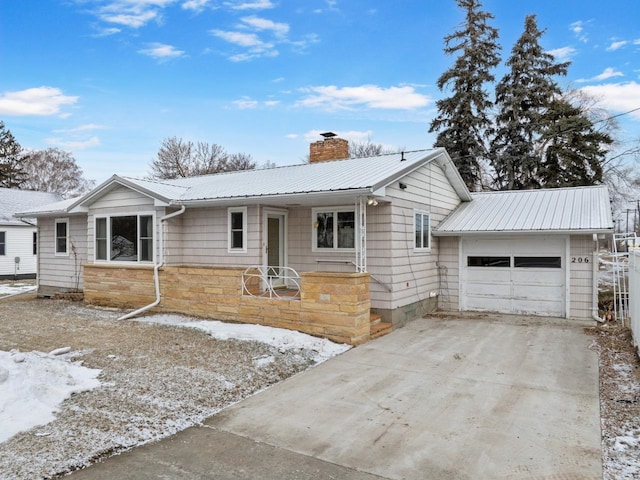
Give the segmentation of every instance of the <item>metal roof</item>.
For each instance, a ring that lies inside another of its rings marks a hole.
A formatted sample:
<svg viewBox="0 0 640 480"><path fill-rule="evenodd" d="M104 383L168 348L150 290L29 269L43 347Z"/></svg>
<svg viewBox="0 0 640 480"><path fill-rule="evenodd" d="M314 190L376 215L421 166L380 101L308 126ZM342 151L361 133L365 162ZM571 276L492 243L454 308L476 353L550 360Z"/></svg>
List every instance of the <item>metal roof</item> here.
<svg viewBox="0 0 640 480"><path fill-rule="evenodd" d="M62 198L58 194L52 193L23 190L4 188L0 188L0 225L24 225L24 222L13 216L15 213L37 208L43 205L58 201Z"/></svg>
<svg viewBox="0 0 640 480"><path fill-rule="evenodd" d="M511 232L568 233L576 232L591 233L604 233L614 230L608 191L606 186L584 187L472 193L473 201L463 203L442 222L433 233L440 236L498 232L505 233Z"/></svg>
<svg viewBox="0 0 640 480"><path fill-rule="evenodd" d="M45 206L36 211L26 210L23 214L53 215L65 213L81 213L94 201L120 185L133 189L167 204L216 204L265 200L284 202L296 198L296 203L313 198L315 194L337 198L339 193L347 195L384 195L384 188L413 171L432 161L440 165L461 199L471 200L469 192L446 151L440 147L436 149L406 152L362 158L356 158L255 170L245 170L201 176L164 180L153 180L114 176L84 196L71 202Z"/></svg>
<svg viewBox="0 0 640 480"><path fill-rule="evenodd" d="M184 203L220 199L264 197L358 190L374 191L385 186L416 168L446 153L443 149L435 149L383 155L373 157L346 159L257 170L247 170L195 177L182 178L158 182L128 178L126 180L141 188Z"/></svg>

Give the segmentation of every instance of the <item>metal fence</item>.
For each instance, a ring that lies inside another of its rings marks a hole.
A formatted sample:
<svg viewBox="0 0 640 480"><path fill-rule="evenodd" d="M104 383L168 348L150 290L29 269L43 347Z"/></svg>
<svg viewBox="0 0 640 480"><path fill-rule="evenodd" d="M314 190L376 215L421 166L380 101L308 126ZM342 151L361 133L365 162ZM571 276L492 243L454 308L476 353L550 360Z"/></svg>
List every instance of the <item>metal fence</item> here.
<svg viewBox="0 0 640 480"><path fill-rule="evenodd" d="M640 251L635 250L630 252L629 259L629 305L630 327L631 327L635 346L639 355L640 355Z"/></svg>

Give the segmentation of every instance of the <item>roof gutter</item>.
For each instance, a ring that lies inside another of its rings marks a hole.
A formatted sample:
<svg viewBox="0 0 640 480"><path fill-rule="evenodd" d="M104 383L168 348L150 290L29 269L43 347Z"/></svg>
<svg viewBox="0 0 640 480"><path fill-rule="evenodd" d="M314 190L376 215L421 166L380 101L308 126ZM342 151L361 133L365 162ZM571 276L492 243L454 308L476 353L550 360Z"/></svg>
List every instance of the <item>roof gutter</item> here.
<svg viewBox="0 0 640 480"><path fill-rule="evenodd" d="M150 304L136 310L118 318L118 320L126 320L136 316L158 305L161 300L161 295L159 281L159 268L161 268L164 263L164 255L163 251L164 247L163 243L164 229L160 228L160 261L154 265L154 281L156 300ZM164 216L160 219L161 225L168 220L184 213L186 209L186 205L182 205L180 210L176 211Z"/></svg>

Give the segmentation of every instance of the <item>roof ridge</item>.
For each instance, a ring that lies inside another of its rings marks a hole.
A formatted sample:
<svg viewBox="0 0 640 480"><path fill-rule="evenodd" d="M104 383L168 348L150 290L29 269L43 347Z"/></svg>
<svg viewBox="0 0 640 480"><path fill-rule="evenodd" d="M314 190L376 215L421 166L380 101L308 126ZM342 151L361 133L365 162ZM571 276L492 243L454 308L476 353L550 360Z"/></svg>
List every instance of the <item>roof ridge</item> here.
<svg viewBox="0 0 640 480"><path fill-rule="evenodd" d="M603 184L598 185L592 185L569 187L553 187L530 189L524 189L502 190L491 191L469 192L473 195L484 195L513 193L517 193L538 192L544 191L545 192L560 191L571 190L584 189L607 188L607 186Z"/></svg>
<svg viewBox="0 0 640 480"><path fill-rule="evenodd" d="M166 182L159 179L150 179L142 178L127 176L119 176L122 178L127 180L136 181L142 181L161 185L187 189L190 188L182 185L178 185ZM166 179L169 180L177 180L175 179ZM190 178L188 177L182 177L185 178ZM195 177L190 177L193 178Z"/></svg>

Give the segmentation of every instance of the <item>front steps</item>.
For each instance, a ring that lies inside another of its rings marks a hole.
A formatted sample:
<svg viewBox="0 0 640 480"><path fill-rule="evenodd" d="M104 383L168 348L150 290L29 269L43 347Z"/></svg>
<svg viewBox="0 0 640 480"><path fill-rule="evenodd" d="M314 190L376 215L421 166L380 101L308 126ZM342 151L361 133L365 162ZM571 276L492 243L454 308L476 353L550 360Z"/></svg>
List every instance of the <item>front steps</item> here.
<svg viewBox="0 0 640 480"><path fill-rule="evenodd" d="M392 323L382 321L382 315L375 313L370 313L370 339L378 338L387 334L391 332L393 328Z"/></svg>

